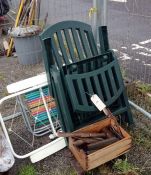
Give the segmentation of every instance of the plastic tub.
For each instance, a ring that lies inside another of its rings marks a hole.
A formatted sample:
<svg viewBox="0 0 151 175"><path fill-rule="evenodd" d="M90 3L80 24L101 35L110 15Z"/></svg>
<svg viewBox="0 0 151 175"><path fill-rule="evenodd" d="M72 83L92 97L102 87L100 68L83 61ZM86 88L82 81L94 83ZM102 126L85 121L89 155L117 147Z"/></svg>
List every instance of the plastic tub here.
<svg viewBox="0 0 151 175"><path fill-rule="evenodd" d="M27 27L21 27L13 28L13 30L11 32L12 37L13 35L15 48L16 50L16 55L17 53L19 63L25 65L36 64L42 61L42 48L41 43L39 38L39 34L41 30L40 29L38 26L31 26Z"/></svg>

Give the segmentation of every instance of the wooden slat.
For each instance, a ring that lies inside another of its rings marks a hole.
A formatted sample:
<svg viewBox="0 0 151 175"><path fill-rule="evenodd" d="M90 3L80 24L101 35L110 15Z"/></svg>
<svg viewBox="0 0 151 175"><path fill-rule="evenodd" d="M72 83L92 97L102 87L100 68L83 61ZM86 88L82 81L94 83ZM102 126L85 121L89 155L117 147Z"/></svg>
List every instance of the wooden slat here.
<svg viewBox="0 0 151 175"><path fill-rule="evenodd" d="M71 29L73 36L73 37L75 44L79 57L80 60L84 59L84 57L81 46L80 47L80 43L77 32L75 28L73 28Z"/></svg>
<svg viewBox="0 0 151 175"><path fill-rule="evenodd" d="M85 33L81 28L79 31L79 34L83 48L85 53L86 57L91 57L92 55L90 51L89 45L88 44L88 40L86 38Z"/></svg>
<svg viewBox="0 0 151 175"><path fill-rule="evenodd" d="M73 132L91 132L89 131L94 132L100 132L100 129L106 127L110 125L111 121L111 120L112 119L109 118L105 119L101 121L97 122L87 126Z"/></svg>
<svg viewBox="0 0 151 175"><path fill-rule="evenodd" d="M120 148L123 148L130 144L131 144L131 139L129 138L125 138L121 140L114 143L99 150L98 150L95 152L89 155L88 156L88 162L89 162L93 163L92 162L97 160L101 160L101 156L103 160L108 154L109 154L113 152L117 152Z"/></svg>
<svg viewBox="0 0 151 175"><path fill-rule="evenodd" d="M59 44L62 54L62 56L64 60L65 64L69 64L70 63L69 60L65 46L62 36L61 31L57 31L56 35L57 35L58 40Z"/></svg>
<svg viewBox="0 0 151 175"><path fill-rule="evenodd" d="M72 41L70 36L69 31L68 29L64 29L64 33L67 44L71 58L72 61L75 62L76 62L76 60L74 50Z"/></svg>
<svg viewBox="0 0 151 175"><path fill-rule="evenodd" d="M129 151L130 147L131 149L131 144L127 144L129 145L125 145L124 147L117 147L119 148L115 151L116 150L108 151L107 149L107 152L105 156L102 156L100 154L99 159L97 159L94 161L90 161L90 163L88 163L87 170L90 170L95 168L113 159L118 157L128 151ZM100 158L102 157L102 159Z"/></svg>
<svg viewBox="0 0 151 175"><path fill-rule="evenodd" d="M79 149L73 145L73 139L71 138L69 138L69 148L75 157L78 161L80 165L81 165L83 169L86 169L86 158L87 160L85 153L83 152L84 151Z"/></svg>

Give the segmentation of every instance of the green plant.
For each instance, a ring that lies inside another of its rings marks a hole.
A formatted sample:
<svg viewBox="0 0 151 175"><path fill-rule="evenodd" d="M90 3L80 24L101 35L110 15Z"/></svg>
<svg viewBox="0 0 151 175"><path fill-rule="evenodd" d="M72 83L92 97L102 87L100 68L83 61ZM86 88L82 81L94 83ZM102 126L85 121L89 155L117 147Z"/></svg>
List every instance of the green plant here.
<svg viewBox="0 0 151 175"><path fill-rule="evenodd" d="M142 83L138 83L137 86L139 90L143 93L151 92L151 85L149 84Z"/></svg>
<svg viewBox="0 0 151 175"><path fill-rule="evenodd" d="M126 78L127 76L126 70L122 67L121 68L121 73L123 78Z"/></svg>
<svg viewBox="0 0 151 175"><path fill-rule="evenodd" d="M134 140L135 144L140 145L147 149L150 149L151 145L151 138L150 134L151 134L149 131L145 131L145 129L140 129L139 132L135 132L134 135L132 132L133 138L133 142Z"/></svg>
<svg viewBox="0 0 151 175"><path fill-rule="evenodd" d="M36 170L34 166L32 165L27 165L23 166L20 170L18 175L36 175Z"/></svg>
<svg viewBox="0 0 151 175"><path fill-rule="evenodd" d="M49 172L49 175L76 175L77 174L75 170L71 167L67 167L63 169L57 169L56 171L56 169L53 171Z"/></svg>
<svg viewBox="0 0 151 175"><path fill-rule="evenodd" d="M104 164L99 167L98 168L98 172L102 175L107 175L112 174L112 170L111 165L110 163L105 163L107 164ZM95 174L94 173L94 175L95 175Z"/></svg>
<svg viewBox="0 0 151 175"><path fill-rule="evenodd" d="M4 76L1 72L0 74L0 80L3 81L4 81Z"/></svg>
<svg viewBox="0 0 151 175"><path fill-rule="evenodd" d="M128 175L129 173L133 174L138 175L137 170L136 172L137 168L136 167L127 161L127 157L125 160L119 159L117 159L117 160L113 166L113 168L116 173L120 173L124 175Z"/></svg>

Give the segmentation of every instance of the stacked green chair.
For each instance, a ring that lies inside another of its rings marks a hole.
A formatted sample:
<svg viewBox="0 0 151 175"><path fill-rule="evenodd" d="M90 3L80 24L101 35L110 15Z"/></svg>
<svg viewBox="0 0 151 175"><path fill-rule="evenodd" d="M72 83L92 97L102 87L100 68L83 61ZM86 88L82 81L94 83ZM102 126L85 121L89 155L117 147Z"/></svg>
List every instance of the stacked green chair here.
<svg viewBox="0 0 151 175"><path fill-rule="evenodd" d="M100 51L98 51L93 35L92 30L90 25L77 21L65 21L56 24L50 27L43 32L40 37L42 42L44 53L45 66L47 74L48 82L48 86L52 96L55 98L62 126L65 131L73 131L85 125L99 120L104 117L103 113L100 113L95 107L90 100L90 96L93 94L97 94L104 102L116 116L120 116L121 120L129 124L133 122L121 74L118 62L116 57L113 52L109 48L106 26L99 27L100 44Z"/></svg>

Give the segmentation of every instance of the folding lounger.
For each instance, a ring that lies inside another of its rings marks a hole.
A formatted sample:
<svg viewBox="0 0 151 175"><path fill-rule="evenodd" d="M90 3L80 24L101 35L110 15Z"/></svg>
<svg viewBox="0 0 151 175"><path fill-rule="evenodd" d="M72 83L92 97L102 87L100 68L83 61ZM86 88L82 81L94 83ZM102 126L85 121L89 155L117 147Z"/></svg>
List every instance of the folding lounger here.
<svg viewBox="0 0 151 175"><path fill-rule="evenodd" d="M132 123L132 118L121 74L119 66L116 57L113 52L109 50L108 46L107 33L106 27L99 27L100 41L100 46L101 54L98 50L93 36L91 27L87 24L81 22L75 21L64 21L56 24L50 27L43 32L40 37L41 37L44 53L45 64L48 80L48 86L52 95L55 99L57 104L60 118L62 122L63 129L66 131L72 131L92 121L97 121L100 117L96 109L92 104L89 99L89 95L94 93L98 94L105 103L111 110L115 115L121 116L121 121L128 123Z"/></svg>
<svg viewBox="0 0 151 175"><path fill-rule="evenodd" d="M9 133L8 129L5 124L5 121L11 119L15 116L17 116L17 114L7 117L3 117L1 113L0 114L0 121L6 137L10 145L12 152L14 156L20 159L30 157L31 161L34 163L66 147L66 143L64 138L56 138L55 139L57 130L60 128L60 123L58 119L58 115L54 101L50 96L48 90L46 74L45 73L40 75L11 84L7 86L7 89L10 94L10 95L5 97L0 100L0 105L1 105L6 101L11 99L16 98L19 105L21 109L21 115L23 116L25 124L27 128L27 130L36 136L41 136L46 135L47 138L48 136L48 142L50 139L50 142L37 149L36 149L29 153L22 155L20 155L15 152L8 133ZM54 138L53 142L49 137L51 133L52 136L52 133ZM25 100L21 99L24 98Z"/></svg>
<svg viewBox="0 0 151 175"><path fill-rule="evenodd" d="M7 86L8 92L11 93L18 92L21 90L28 89L28 92L24 93L21 98L21 95L17 96L17 100L20 106L23 118L26 126L28 130L36 136L42 136L46 134L51 132L51 127L50 122L48 116L51 117L54 123L56 128L60 127L59 126L58 118L58 114L54 100L49 94L48 89L47 82L45 74L42 74L37 76L15 83L12 84ZM37 85L41 85L42 86L38 88L33 90L30 90L31 86L36 87ZM39 84L36 84L36 80L37 82Z"/></svg>

